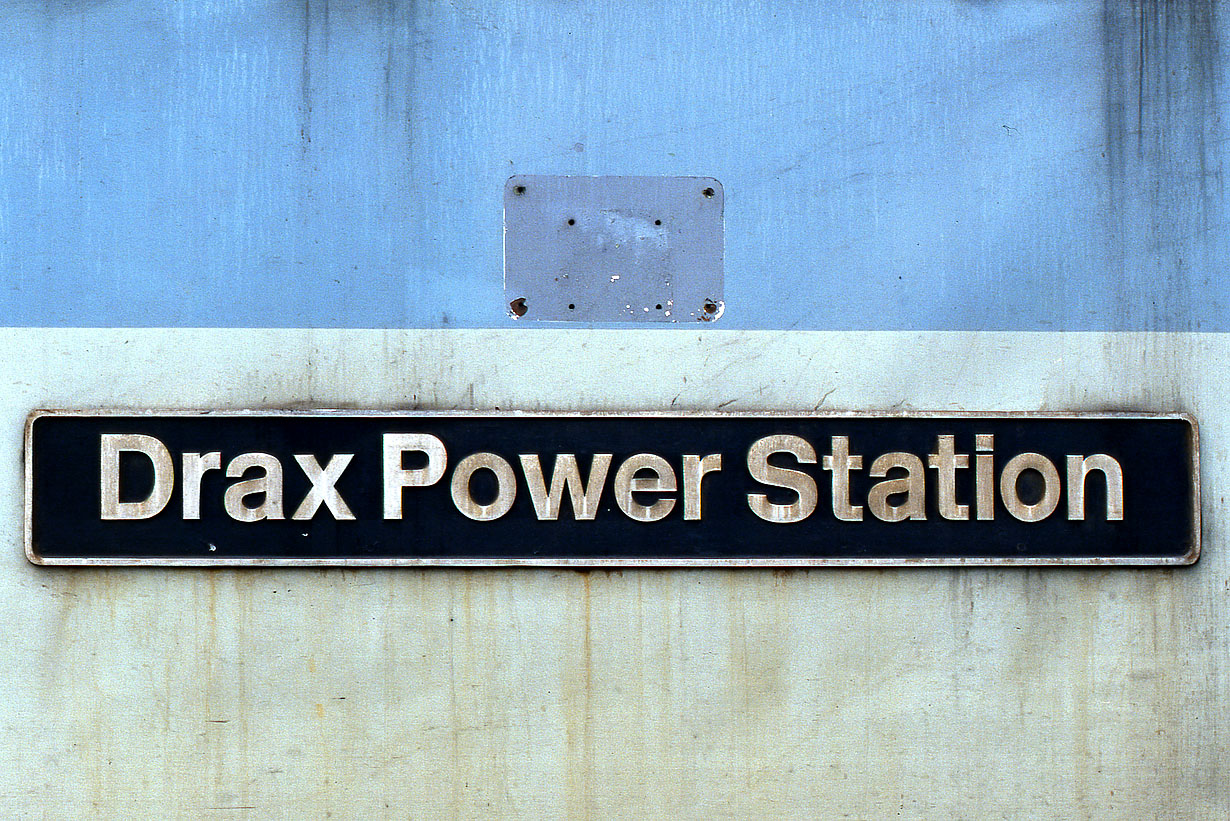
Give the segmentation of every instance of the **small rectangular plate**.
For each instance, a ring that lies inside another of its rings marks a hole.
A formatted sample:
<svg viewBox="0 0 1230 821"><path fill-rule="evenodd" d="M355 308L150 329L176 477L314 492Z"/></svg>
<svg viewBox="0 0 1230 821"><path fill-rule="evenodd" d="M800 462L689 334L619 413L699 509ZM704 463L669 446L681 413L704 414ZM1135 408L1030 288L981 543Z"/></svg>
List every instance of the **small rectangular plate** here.
<svg viewBox="0 0 1230 821"><path fill-rule="evenodd" d="M309 412L186 412L96 413L61 411L32 413L26 429L26 552L32 563L63 565L489 565L664 566L969 565L1175 565L1195 562L1200 546L1198 440L1194 419L1183 415L853 414L586 414ZM591 498L591 519L577 518L571 497L585 510L584 489L560 487L554 512L549 498L555 472L571 462L572 453ZM1074 460L1078 469L1097 462L1083 482L1083 519L1071 480ZM1109 487L1120 472L1121 501ZM636 455L656 469L633 469ZM600 485L593 466L608 464Z"/></svg>
<svg viewBox="0 0 1230 821"><path fill-rule="evenodd" d="M505 184L505 297L511 317L527 320L602 322L711 322L723 313L724 191L716 179L704 177L586 177L521 175L510 178Z"/></svg>

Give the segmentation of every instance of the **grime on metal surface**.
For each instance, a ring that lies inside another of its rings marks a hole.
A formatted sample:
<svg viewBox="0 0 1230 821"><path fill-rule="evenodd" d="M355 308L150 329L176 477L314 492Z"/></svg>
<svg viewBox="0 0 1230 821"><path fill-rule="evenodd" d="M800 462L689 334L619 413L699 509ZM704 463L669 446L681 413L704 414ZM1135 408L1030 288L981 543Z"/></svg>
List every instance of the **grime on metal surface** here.
<svg viewBox="0 0 1230 821"><path fill-rule="evenodd" d="M593 177L516 175L506 181L504 201L504 287L510 316L517 319L592 322L713 322L723 313L724 191L718 180L704 177Z"/></svg>

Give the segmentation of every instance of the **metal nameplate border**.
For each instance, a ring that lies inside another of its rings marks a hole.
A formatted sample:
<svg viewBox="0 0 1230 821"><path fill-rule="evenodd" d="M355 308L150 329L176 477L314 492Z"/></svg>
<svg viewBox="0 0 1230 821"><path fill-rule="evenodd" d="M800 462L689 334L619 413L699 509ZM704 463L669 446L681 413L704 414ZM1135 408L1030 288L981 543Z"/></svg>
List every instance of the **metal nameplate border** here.
<svg viewBox="0 0 1230 821"><path fill-rule="evenodd" d="M598 568L787 568L1004 567L1188 566L1198 562L1202 546L1199 424L1192 414L1185 412L1142 412L1120 411L1096 412L1006 411L856 410L733 412L711 411L571 411L362 409L35 409L27 416L24 433L24 549L27 560L39 566L118 567L350 567L355 568L414 567L507 568L511 567ZM34 421L46 417L173 417L390 418L410 416L510 419L521 418L648 418L717 419L762 418L861 419L1181 420L1189 424L1189 464L1192 483L1191 550L1181 556L1035 558L941 557L895 558L700 558L544 558L536 557L313 559L246 558L46 558L36 554L32 542L33 462L32 439Z"/></svg>

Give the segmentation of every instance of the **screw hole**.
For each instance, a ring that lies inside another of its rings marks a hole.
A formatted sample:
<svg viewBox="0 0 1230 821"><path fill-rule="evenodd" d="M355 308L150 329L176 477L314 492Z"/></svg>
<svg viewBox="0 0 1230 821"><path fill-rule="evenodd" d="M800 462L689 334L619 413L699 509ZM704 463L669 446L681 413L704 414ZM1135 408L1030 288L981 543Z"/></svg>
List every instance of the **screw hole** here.
<svg viewBox="0 0 1230 821"><path fill-rule="evenodd" d="M711 198L714 196L715 192L713 188L705 188L701 193L707 198Z"/></svg>
<svg viewBox="0 0 1230 821"><path fill-rule="evenodd" d="M570 310L574 310L575 308L575 304L571 303L568 304L568 309Z"/></svg>
<svg viewBox="0 0 1230 821"><path fill-rule="evenodd" d="M575 225L575 219L570 217L567 221L567 225L571 226Z"/></svg>
<svg viewBox="0 0 1230 821"><path fill-rule="evenodd" d="M660 304L656 304L655 307L657 310L661 310L662 309L662 305Z"/></svg>
<svg viewBox="0 0 1230 821"><path fill-rule="evenodd" d="M523 195L526 191L526 187L523 185L518 185L513 188L516 195Z"/></svg>
<svg viewBox="0 0 1230 821"><path fill-rule="evenodd" d="M705 302L703 306L704 313L712 313L716 312L717 308L716 304L712 302Z"/></svg>
<svg viewBox="0 0 1230 821"><path fill-rule="evenodd" d="M653 222L656 226L660 226L662 223L663 222L659 219L657 219Z"/></svg>

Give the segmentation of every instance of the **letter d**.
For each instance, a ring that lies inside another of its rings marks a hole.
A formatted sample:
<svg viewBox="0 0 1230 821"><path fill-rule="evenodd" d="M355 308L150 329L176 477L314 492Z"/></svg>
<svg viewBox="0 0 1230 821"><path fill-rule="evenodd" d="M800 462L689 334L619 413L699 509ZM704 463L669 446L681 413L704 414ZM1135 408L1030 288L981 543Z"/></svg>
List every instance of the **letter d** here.
<svg viewBox="0 0 1230 821"><path fill-rule="evenodd" d="M156 438L140 434L105 434L101 434L100 465L101 517L105 520L131 520L151 518L161 512L170 499L174 483L174 469L171 456L164 444ZM154 471L154 482L149 496L141 502L120 502L119 481L119 455L124 451L144 453L151 461Z"/></svg>

